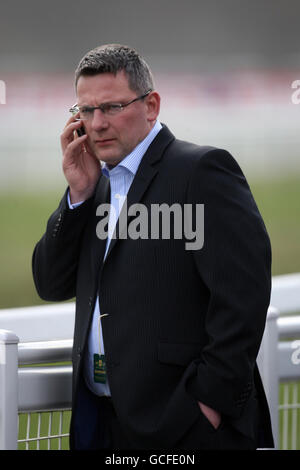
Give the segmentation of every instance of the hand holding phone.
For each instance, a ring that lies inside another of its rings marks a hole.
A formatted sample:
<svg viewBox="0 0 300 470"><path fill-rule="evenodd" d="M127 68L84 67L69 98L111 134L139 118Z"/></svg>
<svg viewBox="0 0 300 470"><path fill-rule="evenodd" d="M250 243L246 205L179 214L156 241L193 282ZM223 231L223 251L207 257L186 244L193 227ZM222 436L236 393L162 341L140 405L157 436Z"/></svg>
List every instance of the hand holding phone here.
<svg viewBox="0 0 300 470"><path fill-rule="evenodd" d="M100 162L93 153L89 147L88 142L88 138L77 111L67 122L62 134L61 135L61 144L63 155L62 165L64 174L69 186L69 191L71 203L75 203L89 198L92 194L99 178L101 173L101 167Z"/></svg>

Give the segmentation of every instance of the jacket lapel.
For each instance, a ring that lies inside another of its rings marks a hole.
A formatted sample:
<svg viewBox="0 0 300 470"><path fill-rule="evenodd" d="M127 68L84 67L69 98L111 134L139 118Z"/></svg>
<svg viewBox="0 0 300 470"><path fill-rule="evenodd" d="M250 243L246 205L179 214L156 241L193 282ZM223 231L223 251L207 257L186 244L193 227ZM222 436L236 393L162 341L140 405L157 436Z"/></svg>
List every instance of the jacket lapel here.
<svg viewBox="0 0 300 470"><path fill-rule="evenodd" d="M110 242L109 248L104 263L120 238L122 240L122 235L128 228L128 226L132 217L128 216L127 212L129 207L134 204L139 203L154 177L159 172L158 163L161 159L166 148L175 138L174 136L164 124L163 127L151 144L145 154L140 164L131 186L127 195L127 204L124 204L117 222L113 237ZM116 234L119 234L117 239Z"/></svg>
<svg viewBox="0 0 300 470"><path fill-rule="evenodd" d="M102 263L106 247L106 239L103 240L97 237L96 229L97 225L101 219L100 217L96 215L97 207L101 204L106 203L110 203L110 186L109 179L103 175L101 175L96 189L92 217L92 225L91 248L90 252L91 256L91 263L93 271L93 279L96 279L99 272L100 267Z"/></svg>

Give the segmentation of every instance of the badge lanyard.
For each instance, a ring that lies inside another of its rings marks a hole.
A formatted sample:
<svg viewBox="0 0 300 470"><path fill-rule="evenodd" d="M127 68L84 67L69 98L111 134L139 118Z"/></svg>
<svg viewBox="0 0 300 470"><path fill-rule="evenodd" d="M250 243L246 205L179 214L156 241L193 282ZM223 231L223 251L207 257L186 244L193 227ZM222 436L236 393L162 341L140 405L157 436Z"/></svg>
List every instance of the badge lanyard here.
<svg viewBox="0 0 300 470"><path fill-rule="evenodd" d="M101 342L100 327L101 317L107 316L108 315L106 312L105 314L99 315L98 321L99 343L99 354L95 354L93 355L94 363L94 381L95 383L99 383L106 384L107 379L105 355L103 353L102 355Z"/></svg>

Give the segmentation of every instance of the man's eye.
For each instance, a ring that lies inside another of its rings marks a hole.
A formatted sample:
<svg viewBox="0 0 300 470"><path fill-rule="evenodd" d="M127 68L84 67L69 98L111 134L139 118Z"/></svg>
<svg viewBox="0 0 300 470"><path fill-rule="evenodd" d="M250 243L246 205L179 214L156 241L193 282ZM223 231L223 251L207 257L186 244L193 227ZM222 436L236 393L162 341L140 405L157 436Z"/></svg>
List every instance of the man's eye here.
<svg viewBox="0 0 300 470"><path fill-rule="evenodd" d="M81 109L80 107L80 112L84 114L88 114L92 112L93 108L89 107L82 107Z"/></svg>
<svg viewBox="0 0 300 470"><path fill-rule="evenodd" d="M109 104L105 104L104 110L108 113L115 113L121 110L122 106L121 104L113 103L107 103Z"/></svg>

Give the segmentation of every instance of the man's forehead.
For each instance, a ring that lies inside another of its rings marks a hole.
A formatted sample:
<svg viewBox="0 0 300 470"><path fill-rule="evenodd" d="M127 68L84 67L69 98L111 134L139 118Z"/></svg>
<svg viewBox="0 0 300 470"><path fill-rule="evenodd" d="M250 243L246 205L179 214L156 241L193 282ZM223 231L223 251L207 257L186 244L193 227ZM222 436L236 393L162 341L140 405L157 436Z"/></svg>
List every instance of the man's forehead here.
<svg viewBox="0 0 300 470"><path fill-rule="evenodd" d="M77 84L77 95L84 95L92 93L98 93L113 94L116 92L122 92L130 90L127 76L125 75L124 71L121 71L116 74L110 73L103 73L92 75L83 75L79 77Z"/></svg>

